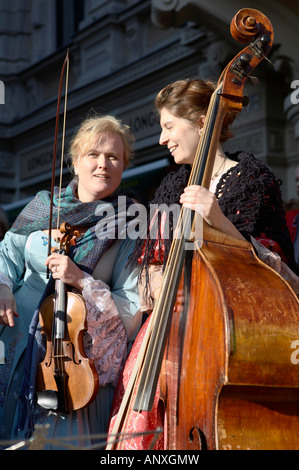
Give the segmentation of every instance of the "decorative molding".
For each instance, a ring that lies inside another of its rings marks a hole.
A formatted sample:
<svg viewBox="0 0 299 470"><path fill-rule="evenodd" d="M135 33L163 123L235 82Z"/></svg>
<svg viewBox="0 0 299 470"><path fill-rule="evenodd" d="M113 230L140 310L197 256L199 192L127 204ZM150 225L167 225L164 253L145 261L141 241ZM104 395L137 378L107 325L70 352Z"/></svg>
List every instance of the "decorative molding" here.
<svg viewBox="0 0 299 470"><path fill-rule="evenodd" d="M137 62L121 68L101 78L86 75L85 80L79 79L75 84L73 88L69 90L68 109L69 112L89 102L98 101L102 97L144 77L179 61L193 54L194 50L177 42L162 50L156 53L143 58ZM12 112L5 116L8 123L8 117L12 118L12 114L19 109L21 114L17 114L18 120L14 114L14 122L8 130L7 137L10 138L37 126L53 118L56 102L56 98L42 104L39 109L35 109L31 108L31 114L28 114L28 102L32 106L36 98L32 89L32 94L28 97L23 85L15 81L10 85L16 89L10 95L12 101L9 108ZM19 101L22 105L16 108L16 103ZM79 66L77 57L76 62L76 70ZM20 119L26 114L27 119ZM26 99L27 104L23 103Z"/></svg>
<svg viewBox="0 0 299 470"><path fill-rule="evenodd" d="M237 4L236 0L206 2L202 0L85 0L85 17L69 44L70 50L70 75L67 126L67 139L90 108L100 112L116 113L133 124L137 139L138 163L158 159L164 152L158 145L159 124L154 122L152 103L157 87L179 77L196 75L217 80L226 62L238 47L231 38L229 30L229 16ZM21 191L27 193L50 180L50 166L48 157L55 121L59 75L66 51L56 49L55 0L2 0L0 7L0 66L4 73L0 78L5 83L5 105L0 106L0 121L1 135L0 150L1 160L0 177L6 191L5 200L19 197ZM235 149L246 148L281 172L290 167L299 156L299 106L294 106L285 100L283 113L282 97L271 90L271 74L286 78L282 85L287 88L288 79L298 79L298 63L293 50L288 54L278 47L273 52L271 59L274 63L274 70L269 68L260 86L252 88L249 83L250 107L242 112L236 123L236 137L228 144ZM274 1L273 12L279 22L278 11L287 12L281 1L280 9ZM152 4L152 14L164 29L158 29L148 18ZM295 14L290 28L293 35L295 22ZM288 39L286 30L281 37ZM187 22L177 27L182 20ZM292 39L296 44L296 33Z"/></svg>

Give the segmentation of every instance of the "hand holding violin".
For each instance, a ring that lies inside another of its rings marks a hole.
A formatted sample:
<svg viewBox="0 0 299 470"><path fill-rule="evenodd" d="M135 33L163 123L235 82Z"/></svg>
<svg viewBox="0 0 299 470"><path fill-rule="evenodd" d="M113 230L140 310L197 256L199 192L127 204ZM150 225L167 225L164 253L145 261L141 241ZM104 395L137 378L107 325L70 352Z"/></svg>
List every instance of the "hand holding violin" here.
<svg viewBox="0 0 299 470"><path fill-rule="evenodd" d="M55 282L55 293L47 297L40 307L39 317L42 331L47 339L47 351L44 359L39 365L36 382L37 386L38 402L44 408L65 412L79 409L89 405L96 397L99 386L99 379L93 361L86 356L83 345L83 331L87 330L86 315L86 309L83 297L79 294L65 291L66 285L73 286L82 291L84 272L66 255L54 251L47 259L45 263L51 271Z"/></svg>
<svg viewBox="0 0 299 470"><path fill-rule="evenodd" d="M68 285L76 288L81 292L83 288L82 280L84 279L84 274L80 268L66 255L61 254L54 252L47 259L45 263L49 268L52 273L54 280L59 279Z"/></svg>

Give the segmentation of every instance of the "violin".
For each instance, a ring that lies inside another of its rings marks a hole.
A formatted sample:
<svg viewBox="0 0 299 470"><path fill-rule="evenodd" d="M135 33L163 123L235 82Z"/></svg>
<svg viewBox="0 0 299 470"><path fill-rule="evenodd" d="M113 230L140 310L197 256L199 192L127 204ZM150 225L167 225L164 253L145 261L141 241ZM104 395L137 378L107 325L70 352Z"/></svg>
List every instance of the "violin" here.
<svg viewBox="0 0 299 470"><path fill-rule="evenodd" d="M86 357L83 346L84 333L87 329L86 316L86 308L84 299L81 295L68 291L64 283L58 279L55 283L55 294L48 296L43 302L40 308L39 317L41 332L45 335L47 344L45 358L38 366L36 381L36 394L38 404L46 409L64 412L74 411L90 405L97 395L99 388L99 379L93 360ZM60 77L57 105L52 170L50 213L49 216L48 257L55 248L51 247L51 236L52 228L54 187L56 167L57 139L58 135L60 104L63 79L66 70L64 114L62 137L59 194L61 193L66 117L67 96L69 69L69 50L67 50ZM65 222L60 225L60 231L63 235L60 240L59 250L61 254L68 255L70 246L75 244L76 239L79 235L78 231ZM59 226L59 209L57 219L57 230ZM46 273L49 279L49 266Z"/></svg>
<svg viewBox="0 0 299 470"><path fill-rule="evenodd" d="M55 282L55 294L48 296L43 302L40 308L39 316L42 334L46 337L47 345L45 358L38 366L36 382L37 400L38 404L46 409L64 412L68 412L80 409L90 405L97 395L99 387L99 379L93 361L86 357L83 347L83 336L86 329L86 308L84 300L81 295L67 291L65 284L58 278ZM75 237L79 236L79 232L66 223L60 225L60 230L63 235L60 240L59 253L67 255L69 251L69 247L75 243Z"/></svg>
<svg viewBox="0 0 299 470"><path fill-rule="evenodd" d="M107 450L122 447L113 442L112 436L126 434L126 425L132 412L151 411L159 379L160 389L160 402L163 403L167 426L165 433L166 448L172 450L259 449L299 449L299 373L290 360L290 348L299 331L299 300L289 284L278 274L258 259L250 243L235 239L211 227L202 220L203 237L194 240L194 224L198 215L183 206L177 227L182 236L173 240L164 273L160 294L150 318L143 342L135 364L108 442ZM237 41L248 44L225 68L219 79L217 88L212 96L188 184L201 185L209 189L216 151L224 118L228 112L240 113L246 104L244 97L244 86L252 71L268 55L273 43L273 28L268 18L257 10L244 8L236 14L231 23L231 34ZM185 250L186 242L194 241L194 250Z"/></svg>

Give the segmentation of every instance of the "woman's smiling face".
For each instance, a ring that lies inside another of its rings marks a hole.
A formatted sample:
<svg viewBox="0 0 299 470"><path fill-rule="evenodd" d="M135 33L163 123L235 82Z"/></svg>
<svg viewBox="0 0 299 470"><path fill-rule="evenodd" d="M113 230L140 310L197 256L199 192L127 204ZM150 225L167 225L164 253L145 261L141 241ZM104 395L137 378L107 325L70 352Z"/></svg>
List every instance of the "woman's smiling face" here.
<svg viewBox="0 0 299 470"><path fill-rule="evenodd" d="M177 164L188 164L192 165L196 154L200 136L200 129L199 125L193 123L183 118L178 117L173 114L166 108L161 108L160 123L162 129L159 141L159 145L167 145L167 147Z"/></svg>
<svg viewBox="0 0 299 470"><path fill-rule="evenodd" d="M89 202L106 198L114 192L120 184L124 167L124 145L121 136L117 134L98 134L90 146L88 145L74 164L75 171L78 176L78 198L83 202Z"/></svg>

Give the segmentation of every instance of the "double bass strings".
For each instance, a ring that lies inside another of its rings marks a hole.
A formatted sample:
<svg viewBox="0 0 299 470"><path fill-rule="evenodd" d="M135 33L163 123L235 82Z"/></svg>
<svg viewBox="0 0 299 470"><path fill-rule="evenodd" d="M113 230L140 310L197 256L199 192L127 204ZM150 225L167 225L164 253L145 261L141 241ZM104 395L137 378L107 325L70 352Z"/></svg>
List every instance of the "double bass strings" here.
<svg viewBox="0 0 299 470"><path fill-rule="evenodd" d="M212 147L212 143L218 143L218 139L215 130L215 122L219 109L219 103L222 84L220 84L212 94L209 107L207 112L204 126L202 134L192 168L188 183L189 186L194 184L203 185L208 189L210 184L211 177L210 173L213 167L216 152L210 153L210 150L214 150Z"/></svg>
<svg viewBox="0 0 299 470"><path fill-rule="evenodd" d="M113 427L112 434L110 434L110 439L108 438L106 450L112 450L115 443L113 437L116 435L120 435L125 432L126 425L128 418L133 399L133 395L142 366L145 355L152 330L153 316L151 316L149 320L148 328L147 329L138 354L137 359L135 363L124 395Z"/></svg>

